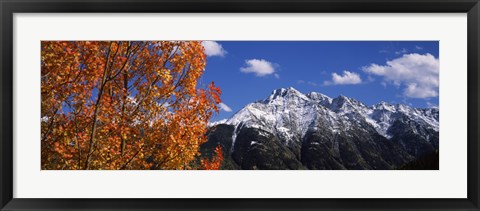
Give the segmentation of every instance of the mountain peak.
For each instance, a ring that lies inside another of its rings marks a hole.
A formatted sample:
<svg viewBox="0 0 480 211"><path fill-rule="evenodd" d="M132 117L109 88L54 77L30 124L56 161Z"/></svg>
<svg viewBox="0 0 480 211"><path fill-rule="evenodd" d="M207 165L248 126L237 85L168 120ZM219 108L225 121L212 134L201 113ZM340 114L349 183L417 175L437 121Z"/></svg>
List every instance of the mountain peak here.
<svg viewBox="0 0 480 211"><path fill-rule="evenodd" d="M364 108L368 107L361 102L355 99L347 97L343 95L339 95L337 98L333 99L330 107L333 111L337 112L342 111L348 111L357 110L363 108Z"/></svg>
<svg viewBox="0 0 480 211"><path fill-rule="evenodd" d="M312 100L320 104L320 105L327 106L331 104L333 99L328 96L318 92L311 92L306 95L306 96Z"/></svg>
<svg viewBox="0 0 480 211"><path fill-rule="evenodd" d="M289 87L287 88L283 88L275 89L270 96L266 99L265 98L265 102L267 102L280 98L298 97L299 98L306 99L307 97L303 94L294 88L293 87Z"/></svg>
<svg viewBox="0 0 480 211"><path fill-rule="evenodd" d="M292 92L300 93L299 91L292 87L287 87L289 88L281 88L273 90L272 94L279 93L283 93L281 94Z"/></svg>
<svg viewBox="0 0 480 211"><path fill-rule="evenodd" d="M330 97L322 93L316 92L311 92L306 95L310 97L311 96L312 98L321 97L329 98L331 99Z"/></svg>
<svg viewBox="0 0 480 211"><path fill-rule="evenodd" d="M334 102L338 104L350 103L351 99L350 101L350 98L343 95L339 95L338 97L333 99L333 103Z"/></svg>
<svg viewBox="0 0 480 211"><path fill-rule="evenodd" d="M373 105L373 108L376 109L387 110L393 112L397 111L396 110L396 106L384 101L381 101L380 103Z"/></svg>

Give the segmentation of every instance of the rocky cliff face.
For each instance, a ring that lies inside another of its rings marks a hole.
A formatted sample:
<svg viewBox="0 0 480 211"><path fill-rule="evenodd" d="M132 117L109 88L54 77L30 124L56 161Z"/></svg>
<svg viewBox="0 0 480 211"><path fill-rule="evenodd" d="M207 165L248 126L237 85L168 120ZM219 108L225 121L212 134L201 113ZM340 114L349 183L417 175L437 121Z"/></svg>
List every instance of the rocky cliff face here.
<svg viewBox="0 0 480 211"><path fill-rule="evenodd" d="M213 123L208 135L209 141L202 147L204 151L219 144L223 146L225 155L224 169L396 169L414 161L438 152L439 144L439 110L435 108L421 109L399 104L393 105L384 102L371 106L367 106L357 100L343 96L332 98L322 94L314 92L306 94L301 93L293 88L274 90L270 96L263 100L249 104L239 111L229 119L218 123Z"/></svg>

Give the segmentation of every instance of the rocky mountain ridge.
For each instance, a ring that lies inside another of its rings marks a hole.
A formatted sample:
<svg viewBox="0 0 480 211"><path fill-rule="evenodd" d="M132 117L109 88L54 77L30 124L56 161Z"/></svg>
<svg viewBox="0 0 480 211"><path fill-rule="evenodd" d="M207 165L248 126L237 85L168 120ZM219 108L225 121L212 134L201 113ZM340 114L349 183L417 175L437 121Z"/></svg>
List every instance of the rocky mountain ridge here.
<svg viewBox="0 0 480 211"><path fill-rule="evenodd" d="M249 104L228 119L213 124L208 134L209 140L203 148L220 144L224 147L226 162L225 169L396 169L408 163L438 152L439 114L439 108L414 108L400 104L394 105L382 102L369 107L359 101L342 95L336 98L332 98L323 94L315 92L304 94L291 87L274 90L271 95L264 99Z"/></svg>

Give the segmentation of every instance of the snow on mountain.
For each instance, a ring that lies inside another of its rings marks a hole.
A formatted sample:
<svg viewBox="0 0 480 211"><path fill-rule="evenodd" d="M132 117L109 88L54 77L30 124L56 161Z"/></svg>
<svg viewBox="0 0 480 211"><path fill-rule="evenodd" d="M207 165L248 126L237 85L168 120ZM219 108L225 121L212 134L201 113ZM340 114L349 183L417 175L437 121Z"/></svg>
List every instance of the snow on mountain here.
<svg viewBox="0 0 480 211"><path fill-rule="evenodd" d="M287 89L280 89L274 90L270 96L263 100L249 104L242 109L224 123L234 125L237 127L248 127L261 129L271 133L277 134L280 137L285 140L290 141L297 137L303 137L303 136L315 120L319 110L322 108L320 104L291 87Z"/></svg>
<svg viewBox="0 0 480 211"><path fill-rule="evenodd" d="M438 108L430 108L426 109L414 108L405 105L399 104L392 105L385 102L381 102L372 106L367 106L359 101L342 95L336 98L332 98L320 93L312 92L306 95L291 87L286 89L284 88L274 90L271 95L264 99L247 105L227 120L221 120L210 125L223 124L235 125L235 131L232 138L235 142L235 137L242 127L248 127L260 129L270 133L275 134L288 142L294 140L301 140L309 130L315 130L319 124L335 132L340 130L344 127L348 127L354 124L365 122L370 125L381 135L387 138L391 138L387 131L397 119L404 117L411 119L418 123L439 132L439 113Z"/></svg>
<svg viewBox="0 0 480 211"><path fill-rule="evenodd" d="M225 122L229 119L222 119L217 121L211 122L210 121L207 125L210 127L220 124L225 124Z"/></svg>
<svg viewBox="0 0 480 211"><path fill-rule="evenodd" d="M321 105L324 106L328 107L332 103L333 99L323 94L315 92L311 92L306 95L310 100L312 100Z"/></svg>

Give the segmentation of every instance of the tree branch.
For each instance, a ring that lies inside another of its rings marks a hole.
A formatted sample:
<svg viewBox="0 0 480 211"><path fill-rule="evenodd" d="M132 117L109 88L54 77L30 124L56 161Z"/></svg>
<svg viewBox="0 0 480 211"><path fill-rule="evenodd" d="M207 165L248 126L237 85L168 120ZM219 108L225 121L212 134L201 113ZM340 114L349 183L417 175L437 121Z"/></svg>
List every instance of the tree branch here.
<svg viewBox="0 0 480 211"><path fill-rule="evenodd" d="M106 83L107 71L111 51L112 44L110 41L110 45L108 50L107 59L102 79L102 82L99 91L97 100L95 104L95 107L93 117L93 122L91 130L90 138L89 143L89 147L84 169L88 170L90 166L90 162L92 154L93 154L95 142L95 138L94 138L97 126L97 117L104 89Z"/></svg>

